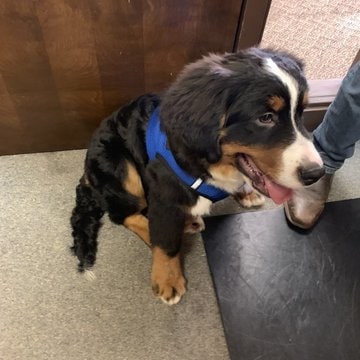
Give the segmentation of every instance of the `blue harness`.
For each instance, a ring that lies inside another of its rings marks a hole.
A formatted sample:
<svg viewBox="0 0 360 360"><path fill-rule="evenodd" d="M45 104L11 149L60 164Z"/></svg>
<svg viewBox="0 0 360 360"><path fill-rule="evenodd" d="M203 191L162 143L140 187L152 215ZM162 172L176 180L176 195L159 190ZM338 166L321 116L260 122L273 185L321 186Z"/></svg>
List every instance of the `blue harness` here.
<svg viewBox="0 0 360 360"><path fill-rule="evenodd" d="M214 202L221 200L229 196L229 194L222 190L206 183L200 178L196 178L190 175L181 168L177 163L172 153L167 146L167 139L166 134L162 131L160 127L159 108L157 108L150 117L146 133L146 143L147 151L150 161L160 156L184 184L188 186L200 195Z"/></svg>

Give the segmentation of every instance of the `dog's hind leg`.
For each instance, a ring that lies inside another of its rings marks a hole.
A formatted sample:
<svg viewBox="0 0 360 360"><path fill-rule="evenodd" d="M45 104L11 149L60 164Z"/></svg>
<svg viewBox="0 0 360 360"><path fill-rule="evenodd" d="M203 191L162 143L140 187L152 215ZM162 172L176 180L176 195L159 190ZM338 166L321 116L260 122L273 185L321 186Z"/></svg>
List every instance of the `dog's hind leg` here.
<svg viewBox="0 0 360 360"><path fill-rule="evenodd" d="M125 218L123 225L127 228L135 233L150 247L151 245L149 231L149 222L147 218L143 215L141 214L134 214Z"/></svg>
<svg viewBox="0 0 360 360"><path fill-rule="evenodd" d="M101 218L105 214L96 198L93 190L88 186L81 182L76 189L76 205L73 210L71 218L72 234L74 242L72 249L73 253L78 257L79 261L78 267L79 271L83 271L93 266L96 260L97 244L97 238L99 229L101 225Z"/></svg>
<svg viewBox="0 0 360 360"><path fill-rule="evenodd" d="M135 233L151 248L150 236L149 231L149 223L148 218L141 214L134 214L125 218L123 225L127 228ZM198 216L189 216L186 220L184 231L184 233L191 234L195 234L200 232L204 230L205 226L202 217Z"/></svg>

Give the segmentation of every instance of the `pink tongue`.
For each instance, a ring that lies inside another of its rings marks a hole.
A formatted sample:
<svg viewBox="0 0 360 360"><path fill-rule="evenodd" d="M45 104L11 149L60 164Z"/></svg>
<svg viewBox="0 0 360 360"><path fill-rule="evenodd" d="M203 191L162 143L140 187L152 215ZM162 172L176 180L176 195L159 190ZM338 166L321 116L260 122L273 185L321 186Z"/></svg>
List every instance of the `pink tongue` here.
<svg viewBox="0 0 360 360"><path fill-rule="evenodd" d="M271 179L266 176L264 176L265 184L268 191L269 195L273 201L277 204L281 204L290 199L292 195L292 190L275 183Z"/></svg>

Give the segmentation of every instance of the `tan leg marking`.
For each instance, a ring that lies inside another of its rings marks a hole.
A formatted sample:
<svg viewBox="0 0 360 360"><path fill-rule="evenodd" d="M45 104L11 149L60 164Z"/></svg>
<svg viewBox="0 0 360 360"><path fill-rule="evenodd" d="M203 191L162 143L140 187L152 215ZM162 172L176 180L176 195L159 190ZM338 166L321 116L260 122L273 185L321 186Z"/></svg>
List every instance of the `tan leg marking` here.
<svg viewBox="0 0 360 360"><path fill-rule="evenodd" d="M174 257L169 257L160 247L154 247L152 250L153 261L152 268L152 273L151 277L154 294L160 298L165 303L169 305L177 304L186 291L186 281L183 275L181 267L180 254L178 254Z"/></svg>
<svg viewBox="0 0 360 360"><path fill-rule="evenodd" d="M149 226L148 219L143 215L139 214L135 214L125 218L123 225L127 228L135 233L149 246L151 246L149 231Z"/></svg>
<svg viewBox="0 0 360 360"><path fill-rule="evenodd" d="M127 163L127 175L123 185L126 191L133 195L139 199L139 203L140 211L146 207L147 206L143 187L141 179L135 167L132 163L128 162Z"/></svg>

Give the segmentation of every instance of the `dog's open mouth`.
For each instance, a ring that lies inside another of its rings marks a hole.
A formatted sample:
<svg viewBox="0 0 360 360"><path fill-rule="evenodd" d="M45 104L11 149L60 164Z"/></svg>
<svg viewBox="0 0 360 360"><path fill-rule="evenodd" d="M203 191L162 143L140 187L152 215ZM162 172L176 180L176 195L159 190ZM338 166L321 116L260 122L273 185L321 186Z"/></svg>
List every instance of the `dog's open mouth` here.
<svg viewBox="0 0 360 360"><path fill-rule="evenodd" d="M254 187L259 191L265 195L269 197L277 204L283 203L291 198L292 194L292 190L276 183L268 176L261 171L250 157L244 154L239 154L238 158L238 162L241 169L251 180Z"/></svg>

